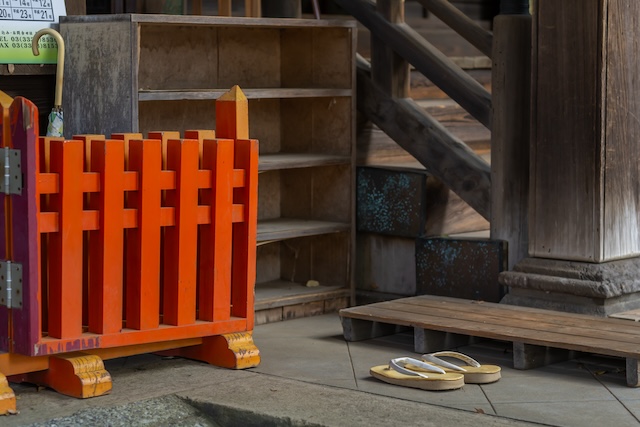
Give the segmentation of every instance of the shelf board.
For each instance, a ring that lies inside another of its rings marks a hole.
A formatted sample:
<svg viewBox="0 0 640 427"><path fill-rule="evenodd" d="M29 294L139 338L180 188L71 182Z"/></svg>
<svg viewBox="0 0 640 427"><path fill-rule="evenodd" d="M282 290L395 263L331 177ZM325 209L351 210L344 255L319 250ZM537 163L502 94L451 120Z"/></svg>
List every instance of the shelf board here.
<svg viewBox="0 0 640 427"><path fill-rule="evenodd" d="M259 159L258 171L265 171L312 167L321 166L344 165L349 165L351 161L350 157L343 156L309 153L277 153L275 154L260 154Z"/></svg>
<svg viewBox="0 0 640 427"><path fill-rule="evenodd" d="M278 218L280 219L258 220L257 242L264 244L269 242L292 238L334 233L348 231L351 226L347 223L321 221L284 218Z"/></svg>
<svg viewBox="0 0 640 427"><path fill-rule="evenodd" d="M248 99L270 99L293 98L340 97L347 97L352 96L352 89L327 88L243 88L242 91ZM176 90L138 90L138 101L161 101L184 100L215 100L225 93L229 91L229 87L224 89L208 89Z"/></svg>
<svg viewBox="0 0 640 427"><path fill-rule="evenodd" d="M337 298L349 297L349 289L341 286L326 286L322 285L313 287L309 287L299 283L281 280L277 280L268 282L256 284L255 291L255 311L279 307Z"/></svg>

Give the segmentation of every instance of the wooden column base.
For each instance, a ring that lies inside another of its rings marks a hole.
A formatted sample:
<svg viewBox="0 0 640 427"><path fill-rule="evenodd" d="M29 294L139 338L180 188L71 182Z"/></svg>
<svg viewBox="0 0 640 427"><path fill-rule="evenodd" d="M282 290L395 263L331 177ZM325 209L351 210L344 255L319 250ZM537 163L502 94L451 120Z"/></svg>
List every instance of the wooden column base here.
<svg viewBox="0 0 640 427"><path fill-rule="evenodd" d="M108 394L112 388L112 382L110 374L105 370L103 361L99 356L82 353L71 353L60 355L50 356L48 370L28 373L11 377L11 381L24 381L47 386L62 394L78 398L88 398Z"/></svg>
<svg viewBox="0 0 640 427"><path fill-rule="evenodd" d="M203 338L202 344L195 346L185 347L162 352L161 354L166 355L182 357L202 361L217 366L234 369L244 369L258 366L260 359L259 349L255 346L252 336L252 331L226 334L207 337Z"/></svg>
<svg viewBox="0 0 640 427"><path fill-rule="evenodd" d="M3 374L0 374L0 415L5 415L13 413L16 413L16 399L15 395L13 391L9 386L7 379Z"/></svg>

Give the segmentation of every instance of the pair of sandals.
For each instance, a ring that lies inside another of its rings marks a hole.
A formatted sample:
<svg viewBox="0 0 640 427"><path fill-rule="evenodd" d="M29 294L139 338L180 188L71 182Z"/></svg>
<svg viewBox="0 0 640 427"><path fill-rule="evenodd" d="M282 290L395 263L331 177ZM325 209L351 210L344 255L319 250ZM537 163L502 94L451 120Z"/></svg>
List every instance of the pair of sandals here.
<svg viewBox="0 0 640 427"><path fill-rule="evenodd" d="M472 358L461 353L450 351L443 351L434 353L421 355L421 360L409 357L393 358L388 365L375 366L370 369L370 374L380 380L392 384L434 391L459 389L466 384L486 384L498 381L501 376L501 367L494 365L482 365ZM463 362L466 366L461 366L442 359L440 357L448 357Z"/></svg>

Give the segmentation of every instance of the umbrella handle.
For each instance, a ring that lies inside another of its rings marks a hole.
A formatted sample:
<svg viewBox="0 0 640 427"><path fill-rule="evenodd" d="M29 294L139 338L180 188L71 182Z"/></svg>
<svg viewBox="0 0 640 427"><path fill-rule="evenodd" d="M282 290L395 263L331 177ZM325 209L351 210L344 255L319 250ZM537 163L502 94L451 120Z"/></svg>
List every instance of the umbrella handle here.
<svg viewBox="0 0 640 427"><path fill-rule="evenodd" d="M45 34L49 34L56 40L58 47L55 94L54 107L60 108L62 104L63 75L64 69L64 60L65 50L63 38L56 30L50 28L46 28L38 31L34 36L32 40L32 51L34 56L39 56L38 42L41 36Z"/></svg>

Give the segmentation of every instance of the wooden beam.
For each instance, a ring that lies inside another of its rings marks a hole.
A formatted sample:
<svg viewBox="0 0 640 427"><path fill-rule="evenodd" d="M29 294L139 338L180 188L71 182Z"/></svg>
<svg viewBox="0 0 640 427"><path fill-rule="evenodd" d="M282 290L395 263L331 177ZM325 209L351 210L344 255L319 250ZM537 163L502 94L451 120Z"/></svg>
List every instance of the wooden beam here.
<svg viewBox="0 0 640 427"><path fill-rule="evenodd" d="M371 57L372 75L373 81L389 95L395 97L400 98L409 97L410 88L410 68L409 63L393 51L394 50L372 32L371 35ZM377 11L389 22L395 24L404 23L404 0L380 0L376 2Z"/></svg>
<svg viewBox="0 0 640 427"><path fill-rule="evenodd" d="M392 24L375 10L375 5L369 0L335 0L338 4L389 46L439 87L481 123L490 129L491 125L491 96L488 91L466 73L445 55L432 45L406 24Z"/></svg>
<svg viewBox="0 0 640 427"><path fill-rule="evenodd" d="M357 100L358 108L368 119L374 123L425 166L432 175L439 179L487 220L491 219L491 183L490 166L461 141L452 135L438 122L430 116L410 98L394 99L386 94L371 81L369 64L363 58L358 58L357 85L358 96Z"/></svg>
<svg viewBox="0 0 640 427"><path fill-rule="evenodd" d="M491 233L491 238L509 241L509 250L508 268L510 271L517 262L528 256L528 224L530 121L531 45L531 16L523 15L500 15L494 19L494 64L492 71L493 117L491 151L492 183L493 187Z"/></svg>
<svg viewBox="0 0 640 427"><path fill-rule="evenodd" d="M67 15L86 15L86 1L82 0L65 0L65 4Z"/></svg>
<svg viewBox="0 0 640 427"><path fill-rule="evenodd" d="M435 15L452 29L484 54L490 58L492 57L492 33L484 29L448 1L442 0L418 0L418 2Z"/></svg>

